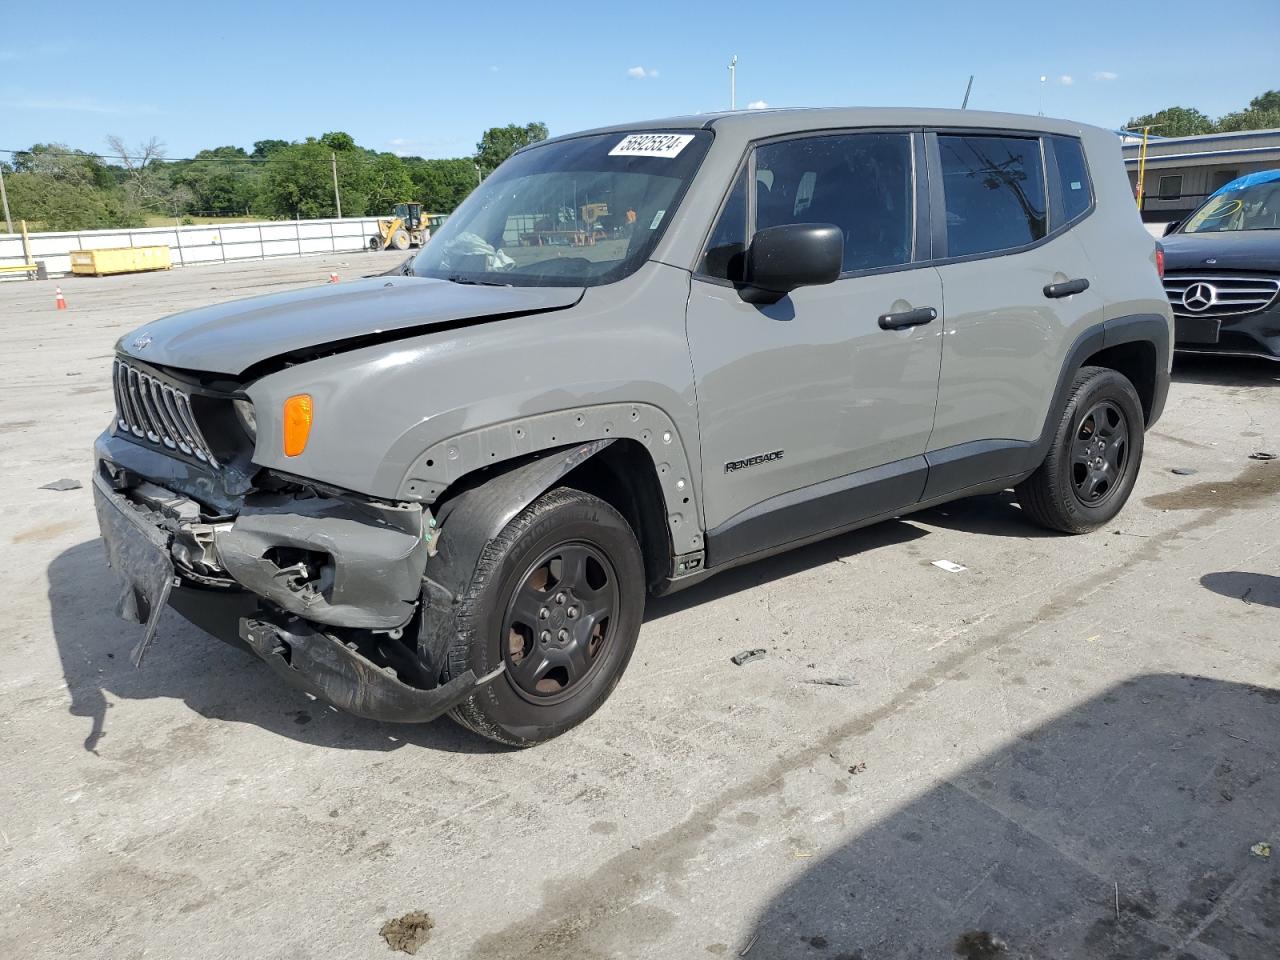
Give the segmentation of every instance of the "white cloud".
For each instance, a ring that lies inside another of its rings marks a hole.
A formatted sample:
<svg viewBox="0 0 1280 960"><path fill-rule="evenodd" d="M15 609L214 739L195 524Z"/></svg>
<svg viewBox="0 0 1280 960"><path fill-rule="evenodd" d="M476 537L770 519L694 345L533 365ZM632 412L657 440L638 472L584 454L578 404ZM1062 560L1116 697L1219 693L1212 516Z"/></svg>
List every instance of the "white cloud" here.
<svg viewBox="0 0 1280 960"><path fill-rule="evenodd" d="M144 104L112 103L85 97L71 97L67 98L27 98L11 99L0 101L0 106L23 110L82 112L102 114L149 114L158 112L155 106Z"/></svg>
<svg viewBox="0 0 1280 960"><path fill-rule="evenodd" d="M1094 80L1101 81L1112 81L1118 78L1118 74L1110 71L1098 71L1092 74Z"/></svg>
<svg viewBox="0 0 1280 960"><path fill-rule="evenodd" d="M747 103L747 109L754 110L766 109L769 105L765 100L755 100Z"/></svg>
<svg viewBox="0 0 1280 960"><path fill-rule="evenodd" d="M405 157L451 155L456 152L456 148L466 141L462 138L426 138L392 137L384 142L396 156Z"/></svg>
<svg viewBox="0 0 1280 960"><path fill-rule="evenodd" d="M1074 84L1074 77L1070 75L1064 75L1059 76L1059 82L1065 86L1069 86Z"/></svg>
<svg viewBox="0 0 1280 960"><path fill-rule="evenodd" d="M642 66L633 66L627 70L628 76L638 79L651 78L657 77L659 74L658 70L653 68L646 68Z"/></svg>
<svg viewBox="0 0 1280 960"><path fill-rule="evenodd" d="M491 65L489 68L489 72L496 73L500 71L500 67L496 65Z"/></svg>

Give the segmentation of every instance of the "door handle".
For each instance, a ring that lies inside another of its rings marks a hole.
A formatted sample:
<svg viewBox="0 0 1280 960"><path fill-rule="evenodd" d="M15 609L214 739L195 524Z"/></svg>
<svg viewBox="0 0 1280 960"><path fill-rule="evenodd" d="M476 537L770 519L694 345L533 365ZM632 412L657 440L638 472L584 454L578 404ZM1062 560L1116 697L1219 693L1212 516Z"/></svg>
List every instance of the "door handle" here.
<svg viewBox="0 0 1280 960"><path fill-rule="evenodd" d="M881 315L878 320L880 328L886 330L897 330L927 324L937 318L936 308L925 307L906 311Z"/></svg>
<svg viewBox="0 0 1280 960"><path fill-rule="evenodd" d="M1091 284L1085 277L1047 285L1043 289L1044 295L1048 298L1061 298L1084 292Z"/></svg>

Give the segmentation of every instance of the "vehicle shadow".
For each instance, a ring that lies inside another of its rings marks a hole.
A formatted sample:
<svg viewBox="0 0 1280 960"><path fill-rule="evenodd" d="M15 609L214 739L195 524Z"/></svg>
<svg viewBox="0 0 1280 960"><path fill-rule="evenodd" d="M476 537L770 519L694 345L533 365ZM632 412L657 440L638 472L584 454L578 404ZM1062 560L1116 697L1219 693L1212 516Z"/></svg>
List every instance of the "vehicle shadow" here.
<svg viewBox="0 0 1280 960"><path fill-rule="evenodd" d="M1190 354L1175 354L1172 375L1173 381L1218 386L1280 386L1280 362L1251 357L1230 357Z"/></svg>
<svg viewBox="0 0 1280 960"><path fill-rule="evenodd" d="M1208 573L1200 578L1200 583L1209 590L1225 597L1242 600L1246 603L1280 608L1280 577L1266 574L1235 571Z"/></svg>
<svg viewBox="0 0 1280 960"><path fill-rule="evenodd" d="M1062 538L1067 535L1040 526L1024 515L1012 490L1006 490L999 493L973 497L948 503L911 515L911 519L930 525L963 532L1020 539Z"/></svg>
<svg viewBox="0 0 1280 960"><path fill-rule="evenodd" d="M732 595L839 559L844 560L891 545L905 544L927 537L929 532L917 523L980 535L1033 539L1064 536L1038 526L1023 516L1011 490L996 494L967 498L886 521L735 568L673 594L651 599L646 608L645 621L649 622L709 601Z"/></svg>
<svg viewBox="0 0 1280 960"><path fill-rule="evenodd" d="M1280 957L1280 872L1259 842L1280 849L1280 752L1280 690L1191 676L1158 674L1128 679L952 775L809 867L780 891L757 916L751 960L809 956L839 960L957 956L969 960L1240 957ZM854 785L876 775L873 757Z"/></svg>
<svg viewBox="0 0 1280 960"><path fill-rule="evenodd" d="M650 598L646 606L644 622L650 622L704 603L730 596L817 567L896 544L904 544L927 536L927 531L905 522L894 519L840 535L734 568L671 594Z"/></svg>
<svg viewBox="0 0 1280 960"><path fill-rule="evenodd" d="M86 718L84 748L94 753L107 730L108 700L179 699L201 716L222 721L252 724L288 738L313 745L349 750L390 751L410 744L448 752L473 753L497 752L506 749L460 728L445 718L430 724L397 724L379 723L345 714L287 687L256 657L211 637L169 609L164 613L157 636L140 670L131 665L130 652L140 636L140 628L117 618L114 605L120 591L114 572L108 568L101 539L70 547L55 558L47 570L53 630L74 715Z"/></svg>
<svg viewBox="0 0 1280 960"><path fill-rule="evenodd" d="M116 700L174 698L209 719L250 723L300 742L339 749L389 751L410 744L448 752L481 753L507 749L467 732L445 718L429 724L384 724L342 713L285 686L255 657L211 637L169 609L164 613L156 639L140 671L128 659L141 630L115 616L114 606L119 590L115 575L107 566L101 540L92 540L63 551L48 567L49 597L54 633L71 702L70 713L88 719L84 749L94 752L105 733L109 695ZM928 537L928 530L902 520L890 520L730 570L674 594L648 600L645 623L831 562ZM923 523L991 535L1027 537L1053 536L1024 520L1007 494L963 500L911 516Z"/></svg>

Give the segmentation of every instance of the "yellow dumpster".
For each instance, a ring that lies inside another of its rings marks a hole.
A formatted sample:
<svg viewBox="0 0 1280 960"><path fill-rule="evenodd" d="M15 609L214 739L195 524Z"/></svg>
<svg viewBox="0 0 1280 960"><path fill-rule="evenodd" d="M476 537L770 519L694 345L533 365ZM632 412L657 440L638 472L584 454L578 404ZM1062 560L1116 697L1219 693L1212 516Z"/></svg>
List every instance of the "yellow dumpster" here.
<svg viewBox="0 0 1280 960"><path fill-rule="evenodd" d="M110 248L75 251L70 253L71 270L73 274L97 276L167 269L171 268L170 250L167 245L154 246Z"/></svg>

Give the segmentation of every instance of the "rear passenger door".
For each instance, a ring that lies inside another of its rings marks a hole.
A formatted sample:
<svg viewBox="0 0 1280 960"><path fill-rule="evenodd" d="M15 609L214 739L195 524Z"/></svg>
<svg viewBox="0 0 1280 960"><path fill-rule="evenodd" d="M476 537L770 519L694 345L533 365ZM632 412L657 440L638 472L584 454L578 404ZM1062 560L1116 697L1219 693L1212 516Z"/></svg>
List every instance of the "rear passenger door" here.
<svg viewBox="0 0 1280 960"><path fill-rule="evenodd" d="M746 160L713 231L691 288L686 322L698 396L709 564L717 564L915 502L923 486L925 448L932 424L941 351L940 319L898 329L882 329L881 317L941 309L941 283L935 270L919 264L928 258L927 220L916 185L923 191L923 141L909 130L794 136L759 144ZM844 273L832 284L800 288L770 306L745 303L736 289L750 236L764 227L807 222L836 224L844 234Z"/></svg>
<svg viewBox="0 0 1280 960"><path fill-rule="evenodd" d="M928 134L934 242L946 309L938 406L929 447L931 464L966 463L964 470L933 469L926 497L942 494L980 480L1012 475L1024 469L1030 446L1042 432L1067 349L1082 331L1104 319L1090 261L1071 227L1092 211L1092 195L1080 143L1072 138L1010 132L939 131Z"/></svg>

